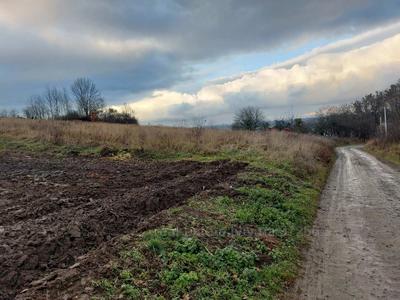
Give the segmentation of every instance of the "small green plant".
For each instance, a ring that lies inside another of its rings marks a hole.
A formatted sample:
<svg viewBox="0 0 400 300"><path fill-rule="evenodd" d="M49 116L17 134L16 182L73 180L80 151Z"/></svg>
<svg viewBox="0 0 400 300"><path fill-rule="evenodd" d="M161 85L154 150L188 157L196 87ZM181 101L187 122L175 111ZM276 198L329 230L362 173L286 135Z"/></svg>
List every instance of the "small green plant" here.
<svg viewBox="0 0 400 300"><path fill-rule="evenodd" d="M128 270L122 270L120 273L120 277L124 282L128 282L132 281L133 276L131 272Z"/></svg>
<svg viewBox="0 0 400 300"><path fill-rule="evenodd" d="M167 249L171 247L171 246L176 240L180 238L180 234L177 230L166 228L158 229L147 232L143 236L147 249L156 254L160 255L165 253Z"/></svg>
<svg viewBox="0 0 400 300"><path fill-rule="evenodd" d="M183 238L178 241L175 247L176 251L182 253L197 253L203 249L203 248L199 240L192 238L188 237L190 238Z"/></svg>
<svg viewBox="0 0 400 300"><path fill-rule="evenodd" d="M111 296L115 294L116 289L114 285L110 280L106 279L99 279L101 280L93 281L93 283L94 287L98 288L105 292L107 294L105 295Z"/></svg>
<svg viewBox="0 0 400 300"><path fill-rule="evenodd" d="M137 300L141 299L141 293L139 289L134 286L130 284L122 284L121 288L123 292L123 293L128 299Z"/></svg>
<svg viewBox="0 0 400 300"><path fill-rule="evenodd" d="M180 274L178 278L174 281L170 289L174 295L182 295L187 292L188 292L194 283L198 282L199 278L198 274L195 272L191 271L189 272Z"/></svg>
<svg viewBox="0 0 400 300"><path fill-rule="evenodd" d="M132 249L123 251L120 253L120 257L124 259L128 259L136 263L141 261L142 259L143 261L143 256L140 252L140 251L134 248Z"/></svg>

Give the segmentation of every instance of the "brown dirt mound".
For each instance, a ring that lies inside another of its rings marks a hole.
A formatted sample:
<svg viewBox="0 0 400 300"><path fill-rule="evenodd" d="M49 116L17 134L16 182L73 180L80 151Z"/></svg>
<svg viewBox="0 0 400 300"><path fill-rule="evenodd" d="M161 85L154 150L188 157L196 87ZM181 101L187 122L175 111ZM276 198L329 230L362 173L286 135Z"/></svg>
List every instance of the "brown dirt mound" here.
<svg viewBox="0 0 400 300"><path fill-rule="evenodd" d="M33 156L18 154L2 153L0 157L0 273L0 299L10 299L32 282L53 271L73 265L78 257L119 235L127 233L135 229L137 225L162 210L181 203L201 191L209 189L235 175L244 168L245 164L226 161L203 163L190 161L172 162L132 161L118 162L107 159L69 158L58 159L53 157Z"/></svg>

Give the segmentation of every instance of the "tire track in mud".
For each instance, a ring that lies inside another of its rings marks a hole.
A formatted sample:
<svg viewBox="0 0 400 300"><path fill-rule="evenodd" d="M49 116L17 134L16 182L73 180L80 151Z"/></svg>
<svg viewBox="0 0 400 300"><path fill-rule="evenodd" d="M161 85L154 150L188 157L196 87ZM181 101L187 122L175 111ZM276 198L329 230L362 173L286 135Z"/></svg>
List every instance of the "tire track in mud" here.
<svg viewBox="0 0 400 300"><path fill-rule="evenodd" d="M306 260L302 278L297 283L291 298L296 299L400 299L400 172L388 166L356 147L343 147L337 149L338 157L320 201L320 209L315 223L311 233L312 240L310 249L306 254Z"/></svg>
<svg viewBox="0 0 400 300"><path fill-rule="evenodd" d="M31 282L52 271L70 266L75 262L76 258L97 247L104 242L135 229L137 225L161 210L177 205L201 191L211 189L216 185L229 179L244 168L245 164L226 161L203 163L190 161L172 162L131 161L118 162L107 159L69 158L60 159L49 157L4 153L0 157L0 287L0 299L10 299Z"/></svg>

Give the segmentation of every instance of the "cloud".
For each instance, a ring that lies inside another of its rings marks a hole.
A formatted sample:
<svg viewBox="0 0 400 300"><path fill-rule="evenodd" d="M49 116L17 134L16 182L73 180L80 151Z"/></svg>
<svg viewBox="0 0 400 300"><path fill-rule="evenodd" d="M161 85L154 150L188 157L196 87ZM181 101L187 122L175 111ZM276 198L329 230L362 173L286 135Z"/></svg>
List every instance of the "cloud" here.
<svg viewBox="0 0 400 300"><path fill-rule="evenodd" d="M89 76L96 80L107 95L116 95L108 102L116 103L129 94L138 94L155 89L166 89L186 80L192 80L192 65L212 61L226 56L257 51L268 51L284 46L296 47L311 40L321 38L333 38L337 35L351 35L393 22L400 17L399 0L380 1L366 0L343 0L331 1L309 0L296 1L286 0L277 1L256 0L251 2L238 0L208 0L198 1L176 0L156 0L142 1L120 0L111 1L107 0L35 0L34 6L30 0L1 0L0 8L0 74L5 76L0 77L0 107L21 107L29 96L49 84L67 84L78 76Z"/></svg>
<svg viewBox="0 0 400 300"><path fill-rule="evenodd" d="M306 55L297 60L292 60L288 63L267 67L251 73L245 73L235 78L221 81L217 84L207 85L194 94L187 94L164 90L154 92L152 96L130 104L140 119L148 121L192 119L198 117L204 117L214 122L229 122L234 111L243 106L252 105L258 106L264 109L270 118L282 117L283 112L293 109L300 114L309 114L311 109L330 104L347 102L377 89L382 89L394 82L400 77L400 33L393 36L372 44L345 51L338 51L334 44L326 48L333 52L319 52L311 51L312 55ZM358 45L361 40L357 35L354 39L354 45ZM340 46L344 43L339 41L336 46ZM364 34L364 38L368 40L369 36ZM352 44L347 40L348 45Z"/></svg>

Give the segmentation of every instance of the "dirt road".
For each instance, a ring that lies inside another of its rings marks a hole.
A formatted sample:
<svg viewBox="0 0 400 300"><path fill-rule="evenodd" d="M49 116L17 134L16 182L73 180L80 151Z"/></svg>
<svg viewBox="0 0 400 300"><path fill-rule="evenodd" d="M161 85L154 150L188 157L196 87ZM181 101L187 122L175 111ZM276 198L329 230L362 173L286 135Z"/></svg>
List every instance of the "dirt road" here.
<svg viewBox="0 0 400 300"><path fill-rule="evenodd" d="M382 163L372 156L355 147L344 147L338 149L338 158L321 199L317 220L312 231L311 249L307 252L303 278L296 284L294 299L400 299L400 172Z"/></svg>

